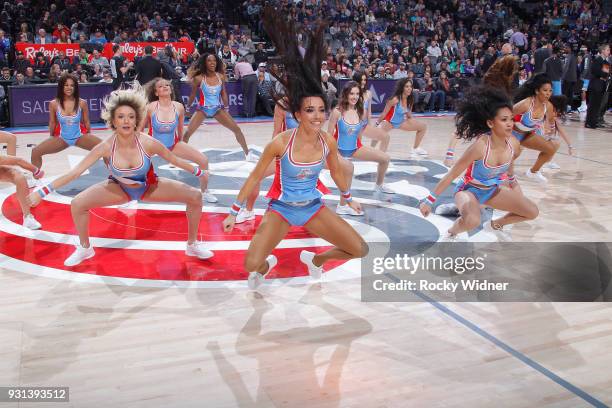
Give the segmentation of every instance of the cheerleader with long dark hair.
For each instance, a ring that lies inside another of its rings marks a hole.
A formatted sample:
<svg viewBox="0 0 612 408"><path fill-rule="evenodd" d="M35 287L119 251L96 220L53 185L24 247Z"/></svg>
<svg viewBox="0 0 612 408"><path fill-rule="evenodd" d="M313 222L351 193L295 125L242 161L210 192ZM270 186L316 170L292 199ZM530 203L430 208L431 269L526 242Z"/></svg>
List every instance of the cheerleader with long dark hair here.
<svg viewBox="0 0 612 408"><path fill-rule="evenodd" d="M192 84L192 91L189 97L187 106L191 105L197 96L197 101L196 112L192 115L187 129L183 137L183 139L187 144L193 134L201 124L206 117L213 117L222 125L234 133L234 136L244 152L247 161L255 161L256 157L249 152L245 137L242 131L235 121L228 112L229 108L229 101L227 92L225 87L226 77L223 63L217 55L206 53L199 58L188 70L188 76Z"/></svg>
<svg viewBox="0 0 612 408"><path fill-rule="evenodd" d="M463 173L463 179L456 185L454 199L461 215L453 224L444 240L455 241L460 233L475 229L481 224L479 207L483 204L508 213L483 225L484 230L495 233L500 241L507 241L512 238L502 230L504 226L537 218L538 208L533 202L524 196L514 176L513 162L520 152L519 141L512 135L514 123L511 101L503 91L485 86L476 88L467 93L463 101L459 104L456 120L458 137L473 142L445 176L440 181L429 195L420 204L421 213L425 216L429 215L437 197L458 177ZM504 180L507 173L508 180Z"/></svg>
<svg viewBox="0 0 612 408"><path fill-rule="evenodd" d="M321 86L319 62L324 58L325 50L323 38L325 26L321 22L309 35L308 48L303 58L300 53L294 25L268 5L263 14L263 23L284 64L286 76L277 78L285 85L287 99L284 109L292 113L299 122L299 127L280 133L266 146L256 166L244 184L223 225L225 231L229 233L233 229L237 215L247 198L260 181L269 165L275 161L276 169L274 182L268 194L270 201L268 210L251 241L245 260L244 267L249 274L248 281L250 289L258 287L278 261L271 253L284 237L292 226L303 226L311 233L331 243L333 248L318 254L303 250L300 257L313 278L320 277L324 263L333 259L350 259L364 256L367 252L367 245L359 234L345 221L324 205L320 197L328 191L319 180L320 171L327 165L335 182L349 206L360 212L360 206L351 196L346 178L338 158L338 149L335 140L321 129L326 119L327 102Z"/></svg>

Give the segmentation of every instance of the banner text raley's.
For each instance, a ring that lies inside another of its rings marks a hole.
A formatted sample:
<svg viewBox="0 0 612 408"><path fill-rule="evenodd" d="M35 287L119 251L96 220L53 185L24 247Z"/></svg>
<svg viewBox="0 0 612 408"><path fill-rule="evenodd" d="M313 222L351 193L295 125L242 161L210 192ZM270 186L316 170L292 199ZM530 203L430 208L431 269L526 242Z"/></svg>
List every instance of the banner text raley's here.
<svg viewBox="0 0 612 408"><path fill-rule="evenodd" d="M194 52L195 46L193 42L127 42L125 43L118 43L123 50L123 56L132 62L136 56L143 56L145 47L149 45L153 46L153 54L169 45L173 47L175 51L183 55L188 55ZM33 63L37 52L41 52L50 59L58 56L60 51L64 52L65 56L72 58L78 55L80 48L80 44L39 44L18 42L15 49L23 52L26 57ZM101 54L110 60L114 54L112 50L114 43L106 43Z"/></svg>

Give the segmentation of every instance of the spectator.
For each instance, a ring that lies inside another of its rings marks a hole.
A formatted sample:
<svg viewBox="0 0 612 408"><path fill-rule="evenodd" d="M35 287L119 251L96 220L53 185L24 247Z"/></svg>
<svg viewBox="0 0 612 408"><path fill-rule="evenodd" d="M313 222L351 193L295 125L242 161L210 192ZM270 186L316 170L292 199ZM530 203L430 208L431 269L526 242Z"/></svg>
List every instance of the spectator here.
<svg viewBox="0 0 612 408"><path fill-rule="evenodd" d="M267 53L264 49L264 42L259 42L261 43L257 43L256 50L254 54L254 61L256 65L258 65L262 63L267 63L268 59Z"/></svg>
<svg viewBox="0 0 612 408"><path fill-rule="evenodd" d="M271 97L272 82L268 79L266 79L266 75L270 76L266 72L258 69L257 75L258 81L257 100L263 108L267 116L274 116L272 105L273 107L273 101Z"/></svg>
<svg viewBox="0 0 612 408"><path fill-rule="evenodd" d="M562 92L566 97L569 104L568 111L570 110L572 104L575 86L578 78L578 68L577 57L569 44L565 46L565 60L563 68L562 79Z"/></svg>
<svg viewBox="0 0 612 408"><path fill-rule="evenodd" d="M35 43L38 44L50 44L54 42L52 36L46 33L46 31L43 27L38 30L38 34L35 38Z"/></svg>
<svg viewBox="0 0 612 408"><path fill-rule="evenodd" d="M332 107L336 106L337 100L337 90L335 86L329 81L329 75L325 74L322 77L322 87L325 94L327 98L329 106Z"/></svg>
<svg viewBox="0 0 612 408"><path fill-rule="evenodd" d="M73 65L82 64L80 65L85 65L85 66L89 64L90 57L85 48L80 48L79 51L78 55L74 56L73 61Z"/></svg>
<svg viewBox="0 0 612 408"><path fill-rule="evenodd" d="M395 79L399 79L408 77L408 72L406 69L406 64L403 62L402 61L399 65L399 69L394 72L393 77Z"/></svg>
<svg viewBox="0 0 612 408"><path fill-rule="evenodd" d="M0 80L3 81L13 81L14 78L11 75L10 68L8 67L3 67L1 72L1 76Z"/></svg>
<svg viewBox="0 0 612 408"><path fill-rule="evenodd" d="M546 73L549 78L552 82L553 95L562 95L562 89L561 82L563 74L563 70L564 64L558 56L560 50L558 46L553 47L551 56L544 61L543 68L543 72Z"/></svg>
<svg viewBox="0 0 612 408"><path fill-rule="evenodd" d="M58 51L58 56L53 59L52 64L56 64L59 65L61 71L66 70L72 71L72 65L69 58L65 56L65 55L64 51Z"/></svg>
<svg viewBox="0 0 612 408"><path fill-rule="evenodd" d="M229 44L224 44L222 49L223 50L219 51L218 55L226 66L229 67L233 67L236 63L237 58L233 51L230 48Z"/></svg>
<svg viewBox="0 0 612 408"><path fill-rule="evenodd" d="M87 72L83 71L79 74L78 78L80 84L87 83L89 82L89 80Z"/></svg>
<svg viewBox="0 0 612 408"><path fill-rule="evenodd" d="M64 41L69 40L69 38L71 33L69 29L62 23L58 22L56 27L54 31L52 33L53 40L56 42L61 42L58 40L63 39Z"/></svg>
<svg viewBox="0 0 612 408"><path fill-rule="evenodd" d="M435 111L436 101L438 106L442 110L445 104L445 92L436 88L436 84L428 71L424 75L424 79L425 85L424 90L431 93L428 111L433 112Z"/></svg>
<svg viewBox="0 0 612 408"><path fill-rule="evenodd" d="M260 63L258 66L258 71L257 73L259 77L259 73L263 73L266 81L271 81L271 75L266 71L267 67L265 63Z"/></svg>
<svg viewBox="0 0 612 408"><path fill-rule="evenodd" d="M15 75L15 79L12 85L14 86L18 86L25 85L29 83L30 82L26 81L24 74L20 72L19 72Z"/></svg>
<svg viewBox="0 0 612 408"><path fill-rule="evenodd" d="M24 42L34 43L34 36L32 32L31 31L30 27L27 22L22 22L20 25L20 30L18 34L17 38L20 38L22 35L23 37Z"/></svg>
<svg viewBox="0 0 612 408"><path fill-rule="evenodd" d="M109 68L110 65L108 59L99 53L101 52L96 49L94 49L90 57L89 65L92 66L99 65L103 67L104 68Z"/></svg>
<svg viewBox="0 0 612 408"><path fill-rule="evenodd" d="M544 39L540 48L535 51L534 56L534 73L538 73L543 72L544 68L544 61L550 57L552 53L552 44L549 44L547 39Z"/></svg>
<svg viewBox="0 0 612 408"><path fill-rule="evenodd" d="M112 84L113 82L113 78L110 72L110 71L105 69L104 71L103 69L103 75L102 79L97 82L102 83Z"/></svg>
<svg viewBox="0 0 612 408"><path fill-rule="evenodd" d="M440 111L446 112L446 102L449 97L451 97L452 87L451 89L451 84L446 71L441 71L439 77L436 81L435 87L437 92L442 92L444 95L444 97L440 97L439 108Z"/></svg>
<svg viewBox="0 0 612 408"><path fill-rule="evenodd" d="M10 49L11 45L11 39L5 36L5 31L1 29L0 30L0 66L5 66L8 62L8 53Z"/></svg>
<svg viewBox="0 0 612 408"><path fill-rule="evenodd" d="M103 46L108 42L104 35L100 29L96 29L94 33L92 37L91 35L89 42L94 44L97 45Z"/></svg>
<svg viewBox="0 0 612 408"><path fill-rule="evenodd" d="M147 45L144 50L145 56L141 59L140 59L136 65L136 78L140 83L141 85L145 86L148 82L157 77L161 77L163 75L161 62L157 59L153 57L153 46Z"/></svg>
<svg viewBox="0 0 612 408"><path fill-rule="evenodd" d="M24 76L27 82L36 81L42 79L35 75L34 69L31 67L27 67L26 70L26 72Z"/></svg>
<svg viewBox="0 0 612 408"><path fill-rule="evenodd" d="M25 57L22 51L17 51L16 54L16 60L15 60L13 65L16 73L17 72L23 74L25 74L26 68L31 66L30 60L25 58Z"/></svg>
<svg viewBox="0 0 612 408"><path fill-rule="evenodd" d="M118 44L114 44L112 49L114 53L114 55L110 62L110 71L112 78L113 90L118 89L124 81L124 76L128 69L125 65L125 59L122 54L122 48Z"/></svg>
<svg viewBox="0 0 612 408"><path fill-rule="evenodd" d="M248 63L245 57L241 57L239 62L234 66L234 74L236 79L240 79L243 93L243 106L244 116L248 118L255 116L255 110L257 98L258 82L257 76L250 63Z"/></svg>
<svg viewBox="0 0 612 408"><path fill-rule="evenodd" d="M322 61L321 66L321 76L323 76L325 74L327 74L329 77L330 73L328 68L328 64L327 61Z"/></svg>

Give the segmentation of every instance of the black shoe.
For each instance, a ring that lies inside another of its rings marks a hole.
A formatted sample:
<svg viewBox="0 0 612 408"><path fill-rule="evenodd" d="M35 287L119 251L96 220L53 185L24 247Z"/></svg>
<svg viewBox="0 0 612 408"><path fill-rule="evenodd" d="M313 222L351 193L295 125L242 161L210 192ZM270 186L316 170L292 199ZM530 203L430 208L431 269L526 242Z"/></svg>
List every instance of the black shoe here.
<svg viewBox="0 0 612 408"><path fill-rule="evenodd" d="M585 128L593 129L597 129L599 128L598 126L594 126L589 124L585 124Z"/></svg>

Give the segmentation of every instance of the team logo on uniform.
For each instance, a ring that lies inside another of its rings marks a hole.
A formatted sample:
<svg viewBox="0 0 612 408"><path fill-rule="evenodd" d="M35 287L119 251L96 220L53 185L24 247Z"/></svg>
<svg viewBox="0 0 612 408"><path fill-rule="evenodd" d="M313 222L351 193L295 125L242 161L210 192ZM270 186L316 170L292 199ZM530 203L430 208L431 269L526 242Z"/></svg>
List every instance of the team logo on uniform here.
<svg viewBox="0 0 612 408"><path fill-rule="evenodd" d="M42 230L32 231L21 225L22 215L12 187L0 190L0 203L3 215L0 219L0 260L4 268L36 275L89 282L99 282L126 285L165 287L170 286L205 287L234 284L243 286L247 275L243 265L249 244L267 208L267 202L260 198L255 204L256 219L236 226L231 234L224 234L221 224L244 181L254 168L254 163L245 162L241 152L211 149L204 151L209 156L211 173L209 189L219 197L219 204L204 206L198 236L216 256L205 261L185 256L187 225L184 205L173 203L139 203L135 206L94 208L90 212L90 241L97 255L75 267L64 267L63 262L71 254L78 239L72 218L70 204L73 197L88 187L107 179L108 171L101 161L76 181L49 195L33 212L42 225ZM395 160L391 163L385 182L398 193L380 196L373 193L376 177L376 164L355 161L355 175L351 191L366 212L366 217L344 217L367 242L410 242L415 239L434 243L454 220L432 215L426 219L420 216L418 205L447 170L440 164L432 161ZM300 227L292 227L274 251L280 262L268 277L275 282L304 282L308 276L307 268L298 260L303 249L321 253L331 245ZM342 279L359 276L359 262L336 261L325 265L326 279ZM196 177L154 157L153 162L160 177L176 179L196 187L199 183ZM328 171L322 171L320 179L333 192L322 199L333 210L339 201L339 193ZM261 191L266 192L273 182L270 177L262 181ZM311 169L303 169L302 177L314 176ZM83 156L69 157L71 163L77 164ZM439 200L449 200L452 187ZM484 232L476 235L482 241Z"/></svg>
<svg viewBox="0 0 612 408"><path fill-rule="evenodd" d="M300 180L304 180L310 178L312 178L314 174L312 170L309 168L304 168L303 170L302 168L296 176L296 178Z"/></svg>

